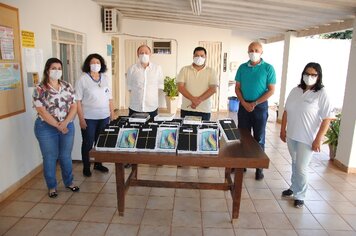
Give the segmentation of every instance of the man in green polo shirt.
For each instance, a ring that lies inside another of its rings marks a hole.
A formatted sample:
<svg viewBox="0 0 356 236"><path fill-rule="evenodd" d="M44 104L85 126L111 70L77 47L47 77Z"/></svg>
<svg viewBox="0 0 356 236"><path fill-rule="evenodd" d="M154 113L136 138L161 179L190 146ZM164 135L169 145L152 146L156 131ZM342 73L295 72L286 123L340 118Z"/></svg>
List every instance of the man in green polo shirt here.
<svg viewBox="0 0 356 236"><path fill-rule="evenodd" d="M255 139L264 151L265 141L266 126L268 115L268 98L274 94L276 79L274 67L266 62L261 58L263 51L262 45L258 42L253 42L248 46L249 61L240 65L235 77L236 83L235 91L240 103L238 113L238 128L246 128L253 131L253 135ZM256 174L255 176L256 180L260 180L264 178L263 169L256 169Z"/></svg>

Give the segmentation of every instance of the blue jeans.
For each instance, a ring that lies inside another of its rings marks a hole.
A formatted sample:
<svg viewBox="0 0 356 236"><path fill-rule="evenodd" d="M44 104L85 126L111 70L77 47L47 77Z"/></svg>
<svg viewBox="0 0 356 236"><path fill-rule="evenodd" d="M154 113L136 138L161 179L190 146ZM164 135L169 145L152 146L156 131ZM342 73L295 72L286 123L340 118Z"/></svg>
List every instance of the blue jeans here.
<svg viewBox="0 0 356 236"><path fill-rule="evenodd" d="M262 149L264 150L265 146L266 122L267 124L268 114L268 103L266 100L264 103L258 104L252 112L248 112L242 105L240 102L238 113L238 128L245 128L249 130L253 129L253 135L254 139L258 142Z"/></svg>
<svg viewBox="0 0 356 236"><path fill-rule="evenodd" d="M63 182L65 186L70 186L73 182L72 165L72 161L71 154L73 146L74 140L74 135L75 131L73 122L70 122L67 127L69 133L63 134L56 128L43 121L38 117L35 122L34 131L37 139L39 143L43 159L44 176L48 189L56 189L57 185L56 176L56 164L58 159L60 165Z"/></svg>
<svg viewBox="0 0 356 236"><path fill-rule="evenodd" d="M292 162L292 170L291 183L290 189L293 191L294 199L299 200L305 200L306 192L308 188L308 180L307 176L308 172L307 169L312 157L313 153L311 146L291 139L287 137L287 143L289 152L291 156Z"/></svg>
<svg viewBox="0 0 356 236"><path fill-rule="evenodd" d="M81 129L82 139L82 145L81 149L83 165L84 169L90 169L89 152L92 149L96 142L101 131L109 122L109 117L108 117L104 119L95 120L91 119L85 119L87 125L86 129Z"/></svg>
<svg viewBox="0 0 356 236"><path fill-rule="evenodd" d="M192 111L182 110L180 111L181 115L181 118L184 118L186 116L198 116L202 117L202 120L209 121L211 117L211 113L198 112Z"/></svg>

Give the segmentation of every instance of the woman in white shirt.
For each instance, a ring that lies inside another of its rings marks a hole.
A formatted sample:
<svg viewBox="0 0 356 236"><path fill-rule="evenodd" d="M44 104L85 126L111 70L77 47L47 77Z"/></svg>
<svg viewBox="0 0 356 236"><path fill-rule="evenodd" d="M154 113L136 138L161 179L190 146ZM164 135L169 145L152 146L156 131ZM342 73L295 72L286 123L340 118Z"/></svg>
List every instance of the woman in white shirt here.
<svg viewBox="0 0 356 236"><path fill-rule="evenodd" d="M328 97L322 83L322 71L321 66L317 63L311 62L306 65L302 73L300 83L297 87L293 88L288 97L285 106L285 110L283 114L280 137L283 142L287 142L289 152L292 159L292 168L291 185L289 189L282 192L283 197L294 197L294 207L300 208L303 207L306 193L308 187L307 168L312 157L313 152L319 152L323 137L328 129L332 115L332 108Z"/></svg>
<svg viewBox="0 0 356 236"><path fill-rule="evenodd" d="M85 61L82 68L83 74L76 83L75 89L76 91L76 97L78 109L78 114L82 136L82 149L81 147L83 166L83 175L87 177L91 176L89 157L89 153L97 139L100 132L113 117L112 95L109 86L107 77L104 73L106 72L107 68L103 57L98 54L90 54ZM108 172L108 168L97 162L94 165L94 169L103 172Z"/></svg>

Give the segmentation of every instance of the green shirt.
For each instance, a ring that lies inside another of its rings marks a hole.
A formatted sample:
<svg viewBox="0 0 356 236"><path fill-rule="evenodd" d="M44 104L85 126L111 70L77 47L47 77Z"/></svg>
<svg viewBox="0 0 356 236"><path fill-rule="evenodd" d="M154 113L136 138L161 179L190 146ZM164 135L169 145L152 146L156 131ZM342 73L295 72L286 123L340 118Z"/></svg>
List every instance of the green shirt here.
<svg viewBox="0 0 356 236"><path fill-rule="evenodd" d="M251 65L249 61L240 65L236 74L235 80L240 83L240 86L243 98L247 101L255 101L263 95L268 89L268 85L276 83L276 79L275 72L273 66L265 62L264 62L262 58L260 63L254 66Z"/></svg>

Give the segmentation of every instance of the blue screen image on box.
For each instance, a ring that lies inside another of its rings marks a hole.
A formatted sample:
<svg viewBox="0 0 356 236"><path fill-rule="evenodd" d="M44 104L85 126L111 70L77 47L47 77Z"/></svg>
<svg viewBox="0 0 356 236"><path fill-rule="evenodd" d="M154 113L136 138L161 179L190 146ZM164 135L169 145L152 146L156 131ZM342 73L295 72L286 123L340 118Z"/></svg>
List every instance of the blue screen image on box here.
<svg viewBox="0 0 356 236"><path fill-rule="evenodd" d="M135 147L135 143L138 131L136 130L125 130L122 134L122 135L119 141L118 147L121 148L133 148Z"/></svg>
<svg viewBox="0 0 356 236"><path fill-rule="evenodd" d="M206 132L202 132L201 137L201 150L204 151L217 151L217 132L215 131L204 131Z"/></svg>
<svg viewBox="0 0 356 236"><path fill-rule="evenodd" d="M166 130L162 130L160 142L160 148L163 149L175 149L176 145L176 136L177 130L168 129Z"/></svg>

